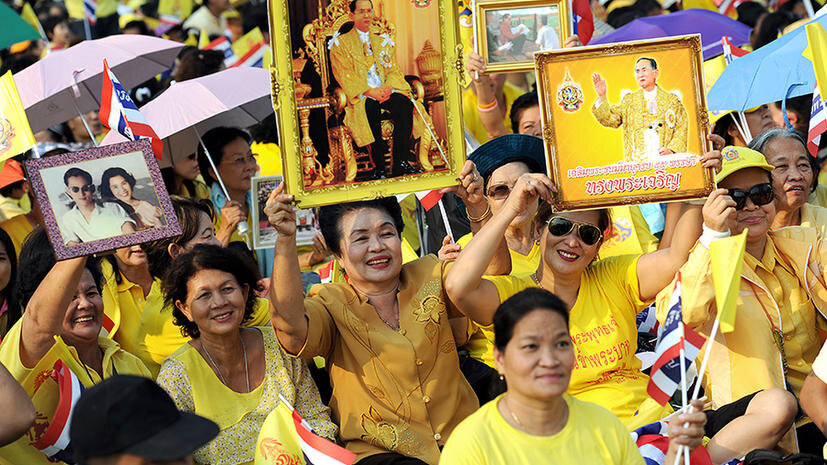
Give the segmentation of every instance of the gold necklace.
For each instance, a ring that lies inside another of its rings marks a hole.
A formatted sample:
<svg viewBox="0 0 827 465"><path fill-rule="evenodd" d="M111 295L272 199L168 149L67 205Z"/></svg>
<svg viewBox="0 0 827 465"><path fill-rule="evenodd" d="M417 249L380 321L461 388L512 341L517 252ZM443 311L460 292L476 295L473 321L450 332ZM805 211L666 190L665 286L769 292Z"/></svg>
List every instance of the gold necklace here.
<svg viewBox="0 0 827 465"><path fill-rule="evenodd" d="M525 431L525 428L521 421L520 421L512 407L511 408L508 401L507 401L507 397L503 399L507 402L504 403L514 421L519 427L521 429Z"/></svg>

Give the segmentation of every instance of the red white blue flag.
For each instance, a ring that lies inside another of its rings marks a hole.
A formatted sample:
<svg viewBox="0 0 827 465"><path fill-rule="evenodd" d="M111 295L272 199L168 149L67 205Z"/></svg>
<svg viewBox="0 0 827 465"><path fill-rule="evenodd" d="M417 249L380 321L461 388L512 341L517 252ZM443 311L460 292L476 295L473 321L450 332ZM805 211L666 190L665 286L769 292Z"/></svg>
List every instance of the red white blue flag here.
<svg viewBox="0 0 827 465"><path fill-rule="evenodd" d="M705 341L703 337L683 324L681 306L681 289L680 274L678 274L676 286L671 298L662 333L656 346L656 360L651 370L650 380L647 389L648 394L661 405L665 405L676 391L691 364L697 357ZM681 349L685 353L681 364Z"/></svg>
<svg viewBox="0 0 827 465"><path fill-rule="evenodd" d="M230 40L225 36L221 36L209 42L210 43L203 48L206 50L217 50L224 53L224 63L226 67L231 67L238 60L232 49Z"/></svg>
<svg viewBox="0 0 827 465"><path fill-rule="evenodd" d="M668 430L667 422L659 421L642 426L631 433L632 438L635 442L643 458L646 465L673 465L672 463L664 464L669 445ZM693 451L690 456L690 465L713 465L708 452L703 445ZM734 465L738 463L737 459L736 461L725 465Z"/></svg>
<svg viewBox="0 0 827 465"><path fill-rule="evenodd" d="M807 147L809 152L813 157L817 156L818 148L820 144L821 136L827 129L827 112L820 94L820 89L816 83L814 90L811 111L811 115L807 137Z"/></svg>
<svg viewBox="0 0 827 465"><path fill-rule="evenodd" d="M84 386L62 360L58 359L55 363L51 377L57 382L59 391L59 398L57 407L50 423L44 434L36 441L31 444L51 459L69 464L74 464L69 434L73 409L84 390Z"/></svg>
<svg viewBox="0 0 827 465"><path fill-rule="evenodd" d="M590 41L594 32L594 20L589 0L573 0L572 5L574 32L578 37L581 43L585 45Z"/></svg>
<svg viewBox="0 0 827 465"><path fill-rule="evenodd" d="M265 53L268 48L265 44L261 43L253 46L242 56L238 57L236 61L227 67L253 67L264 68L264 59Z"/></svg>
<svg viewBox="0 0 827 465"><path fill-rule="evenodd" d="M731 42L727 36L723 36L721 39L722 43L723 53L725 61L728 66L734 59L745 55L750 52L736 46Z"/></svg>
<svg viewBox="0 0 827 465"><path fill-rule="evenodd" d="M163 150L163 142L148 123L124 88L111 71L105 58L104 67L100 115L100 121L104 126L121 134L128 139L136 141L143 137L150 138L154 154L160 161Z"/></svg>
<svg viewBox="0 0 827 465"><path fill-rule="evenodd" d="M315 434L309 424L293 409L292 416L301 449L303 453L306 465L349 465L353 463L355 459L355 454L322 437Z"/></svg>
<svg viewBox="0 0 827 465"><path fill-rule="evenodd" d="M83 0L84 12L85 17L89 24L94 26L96 23L97 17L96 19L97 0Z"/></svg>

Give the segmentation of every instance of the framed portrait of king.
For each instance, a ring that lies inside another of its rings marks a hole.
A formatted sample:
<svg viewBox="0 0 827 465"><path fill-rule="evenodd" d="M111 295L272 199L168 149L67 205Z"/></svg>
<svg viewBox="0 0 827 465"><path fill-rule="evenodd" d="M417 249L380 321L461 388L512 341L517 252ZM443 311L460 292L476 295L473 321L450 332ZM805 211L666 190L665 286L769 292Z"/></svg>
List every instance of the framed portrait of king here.
<svg viewBox="0 0 827 465"><path fill-rule="evenodd" d="M465 141L462 126L461 103L463 52L458 35L458 14L455 0L270 0L271 41L274 62L271 67L273 105L278 117L286 189L303 208L441 188L456 184L461 167L465 160Z"/></svg>
<svg viewBox="0 0 827 465"><path fill-rule="evenodd" d="M692 35L671 38L584 47L539 53L535 57L544 138L550 177L558 187L552 203L555 211L585 209L706 197L714 187L713 170L701 167L700 156L711 147L707 140L708 120L704 91L700 36Z"/></svg>

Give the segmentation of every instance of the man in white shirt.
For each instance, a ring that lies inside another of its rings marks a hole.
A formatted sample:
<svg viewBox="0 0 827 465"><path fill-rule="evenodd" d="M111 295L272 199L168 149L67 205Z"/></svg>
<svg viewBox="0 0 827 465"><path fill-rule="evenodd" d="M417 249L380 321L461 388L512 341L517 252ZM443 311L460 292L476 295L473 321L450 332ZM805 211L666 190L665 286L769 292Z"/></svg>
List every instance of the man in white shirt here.
<svg viewBox="0 0 827 465"><path fill-rule="evenodd" d="M552 19L552 15L547 15L546 24L539 29L535 42L540 51L545 51L559 49L561 45L558 33L550 24Z"/></svg>
<svg viewBox="0 0 827 465"><path fill-rule="evenodd" d="M66 186L66 192L75 204L71 210L63 215L59 222L60 231L63 241L67 246L119 236L135 232L135 221L116 203L107 202L99 205L94 200L95 185L90 174L82 169L72 167L64 175L64 182Z"/></svg>
<svg viewBox="0 0 827 465"><path fill-rule="evenodd" d="M186 31L192 32L198 35L202 30L209 36L220 36L225 34L227 29L227 19L221 14L230 9L230 4L229 0L205 0L204 4L187 18L184 22L182 27Z"/></svg>

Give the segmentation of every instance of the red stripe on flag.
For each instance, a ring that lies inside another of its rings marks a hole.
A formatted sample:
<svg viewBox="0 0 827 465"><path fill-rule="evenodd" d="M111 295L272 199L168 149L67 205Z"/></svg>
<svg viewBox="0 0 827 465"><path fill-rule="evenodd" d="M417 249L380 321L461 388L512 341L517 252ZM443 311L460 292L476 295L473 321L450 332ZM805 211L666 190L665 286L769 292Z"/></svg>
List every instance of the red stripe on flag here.
<svg viewBox="0 0 827 465"><path fill-rule="evenodd" d="M234 67L238 67L242 66L245 62L258 52L266 44L262 43L254 46L244 55L236 61L236 62L229 66L230 68Z"/></svg>
<svg viewBox="0 0 827 465"><path fill-rule="evenodd" d="M352 464L356 456L353 452L339 446L334 443L311 432L302 424L303 420L301 416L294 410L292 414L293 419L297 433L306 444L316 450L336 460L345 464Z"/></svg>
<svg viewBox="0 0 827 465"><path fill-rule="evenodd" d="M442 193L438 190L433 190L429 191L418 192L415 194L426 211L430 210L432 208L438 204L442 197Z"/></svg>
<svg viewBox="0 0 827 465"><path fill-rule="evenodd" d="M114 128L109 128L108 123L110 119L112 94L113 92L113 87L109 78L109 66L106 59L104 58L103 82L101 100L101 107L99 113L99 119L104 126L111 130Z"/></svg>
<svg viewBox="0 0 827 465"><path fill-rule="evenodd" d="M658 385L650 381L647 386L647 393L657 402L661 405L665 405L671 398L671 396L660 389Z"/></svg>
<svg viewBox="0 0 827 465"><path fill-rule="evenodd" d="M44 449L55 444L58 440L68 421L71 411L72 393L72 379L69 370L62 361L58 359L55 363L53 370L50 376L58 382L60 395L57 407L44 435L37 441L30 444L37 449ZM63 376L58 372L64 370Z"/></svg>
<svg viewBox="0 0 827 465"><path fill-rule="evenodd" d="M104 319L102 324L103 328L107 331L107 333L111 335L112 331L113 330L115 325L111 318L108 315L104 314Z"/></svg>

